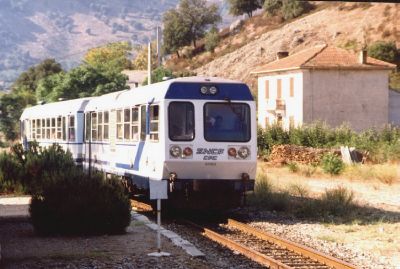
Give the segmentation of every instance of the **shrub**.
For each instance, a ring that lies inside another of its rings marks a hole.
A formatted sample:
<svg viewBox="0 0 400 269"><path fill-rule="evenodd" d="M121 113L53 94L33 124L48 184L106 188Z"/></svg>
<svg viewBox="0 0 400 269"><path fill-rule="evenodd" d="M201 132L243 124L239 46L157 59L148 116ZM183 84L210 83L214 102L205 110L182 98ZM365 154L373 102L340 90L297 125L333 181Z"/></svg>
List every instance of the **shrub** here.
<svg viewBox="0 0 400 269"><path fill-rule="evenodd" d="M217 46L219 43L219 36L217 28L214 27L206 34L205 39L205 49L210 52L214 52L214 50Z"/></svg>
<svg viewBox="0 0 400 269"><path fill-rule="evenodd" d="M299 165L298 167L297 163L293 162L289 162L287 166L288 166L289 170L294 173L298 172L299 170Z"/></svg>
<svg viewBox="0 0 400 269"><path fill-rule="evenodd" d="M79 169L73 168L66 170L60 170L56 173L46 174L44 182L47 182L43 187L43 193L34 195L29 209L33 225L36 231L40 234L57 234L78 235L82 234L86 235L123 233L125 228L130 224L130 203L128 198L125 194L124 189L120 182L115 179L103 180L102 174L94 174L90 178Z"/></svg>
<svg viewBox="0 0 400 269"><path fill-rule="evenodd" d="M330 153L324 155L321 161L322 163L323 170L327 173L328 173L332 175L337 175L341 173L344 169L345 167L343 162L341 158L340 158L334 154Z"/></svg>
<svg viewBox="0 0 400 269"><path fill-rule="evenodd" d="M325 215L339 216L343 216L347 214L353 210L355 206L354 201L354 193L341 186L333 189L327 190L325 192L321 197L320 201L322 213Z"/></svg>
<svg viewBox="0 0 400 269"><path fill-rule="evenodd" d="M396 61L398 56L398 52L396 46L394 42L390 42L378 41L368 47L368 53L371 57L379 59L385 61L393 63L397 62Z"/></svg>
<svg viewBox="0 0 400 269"><path fill-rule="evenodd" d="M279 192L273 190L273 186L266 176L262 175L257 178L253 195L249 197L249 203L255 206L270 210L283 211L288 209L290 205L289 193L287 191Z"/></svg>
<svg viewBox="0 0 400 269"><path fill-rule="evenodd" d="M285 20L289 20L290 19L295 18L311 10L312 6L308 1L286 0L265 0L263 7L266 12L271 15L275 15L279 12L281 12Z"/></svg>
<svg viewBox="0 0 400 269"><path fill-rule="evenodd" d="M5 192L5 193L10 192L23 192L22 180L23 176L22 172L23 172L21 164L18 161L13 155L4 152L0 154L0 193Z"/></svg>

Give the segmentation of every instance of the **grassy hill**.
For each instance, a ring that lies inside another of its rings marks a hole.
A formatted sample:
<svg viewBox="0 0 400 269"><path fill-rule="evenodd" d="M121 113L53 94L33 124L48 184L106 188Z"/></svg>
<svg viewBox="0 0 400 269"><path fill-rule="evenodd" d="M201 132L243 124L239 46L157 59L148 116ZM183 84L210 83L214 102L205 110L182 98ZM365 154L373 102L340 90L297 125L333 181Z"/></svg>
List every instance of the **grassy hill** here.
<svg viewBox="0 0 400 269"><path fill-rule="evenodd" d="M271 17L261 14L246 21L244 25L238 33L231 33L222 38L214 53L206 52L200 53L190 58L172 58L167 64L170 68L194 70L199 75L218 76L245 81L255 91L257 86L255 77L250 75L250 71L275 59L277 51L287 50L291 54L314 45L324 43L356 50L361 48L363 44L370 44L377 40L395 41L400 48L400 36L399 32L400 26L400 4L341 3L324 3L317 5L315 9L299 18L289 21L285 21L279 16Z"/></svg>

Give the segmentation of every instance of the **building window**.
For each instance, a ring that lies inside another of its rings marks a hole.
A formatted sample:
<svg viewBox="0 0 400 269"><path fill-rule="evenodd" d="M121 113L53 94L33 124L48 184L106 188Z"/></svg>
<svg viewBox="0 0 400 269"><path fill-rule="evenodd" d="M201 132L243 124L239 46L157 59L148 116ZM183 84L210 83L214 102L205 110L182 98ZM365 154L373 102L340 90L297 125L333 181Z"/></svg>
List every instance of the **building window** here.
<svg viewBox="0 0 400 269"><path fill-rule="evenodd" d="M295 127L294 124L294 116L289 116L289 128L294 128Z"/></svg>
<svg viewBox="0 0 400 269"><path fill-rule="evenodd" d="M139 111L138 107L133 107L131 110L131 140L134 141L138 141L139 139Z"/></svg>
<svg viewBox="0 0 400 269"><path fill-rule="evenodd" d="M279 79L277 81L277 99L282 99L282 81L283 80Z"/></svg>
<svg viewBox="0 0 400 269"><path fill-rule="evenodd" d="M265 127L269 127L270 125L269 118L267 117L265 117Z"/></svg>
<svg viewBox="0 0 400 269"><path fill-rule="evenodd" d="M157 141L159 137L158 133L159 131L159 106L157 105L154 105L150 106L150 140L154 140Z"/></svg>
<svg viewBox="0 0 400 269"><path fill-rule="evenodd" d="M62 117L62 140L66 141L66 117Z"/></svg>
<svg viewBox="0 0 400 269"><path fill-rule="evenodd" d="M290 78L290 97L294 97L294 78Z"/></svg>
<svg viewBox="0 0 400 269"><path fill-rule="evenodd" d="M269 80L266 80L265 83L265 99L269 99Z"/></svg>

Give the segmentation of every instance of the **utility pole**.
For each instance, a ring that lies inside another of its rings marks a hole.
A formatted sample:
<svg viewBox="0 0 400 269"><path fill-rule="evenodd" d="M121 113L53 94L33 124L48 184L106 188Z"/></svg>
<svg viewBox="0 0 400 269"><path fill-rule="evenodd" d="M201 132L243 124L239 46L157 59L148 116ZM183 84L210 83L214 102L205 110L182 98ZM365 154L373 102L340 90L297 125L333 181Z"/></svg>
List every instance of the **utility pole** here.
<svg viewBox="0 0 400 269"><path fill-rule="evenodd" d="M161 27L157 26L156 29L156 36L157 52L157 66L160 66L161 64L161 38L162 34Z"/></svg>
<svg viewBox="0 0 400 269"><path fill-rule="evenodd" d="M151 83L151 42L149 42L148 45L148 85L152 84Z"/></svg>

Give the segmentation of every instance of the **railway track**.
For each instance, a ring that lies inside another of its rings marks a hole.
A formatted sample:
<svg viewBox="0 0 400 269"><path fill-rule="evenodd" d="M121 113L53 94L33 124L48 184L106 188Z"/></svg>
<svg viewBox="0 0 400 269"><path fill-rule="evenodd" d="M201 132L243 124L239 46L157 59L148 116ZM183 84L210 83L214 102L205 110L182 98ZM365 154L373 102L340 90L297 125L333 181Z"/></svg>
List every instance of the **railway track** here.
<svg viewBox="0 0 400 269"><path fill-rule="evenodd" d="M184 219L182 222L201 231L204 236L234 251L242 254L250 259L259 263L272 269L287 269L291 268L298 269L353 269L357 267L349 263L327 255L305 246L295 243L272 234L252 227L232 219L228 219L226 224L220 225L216 228L211 229L195 223L192 221ZM141 202L135 200L131 200L132 207L139 212L152 212L151 205Z"/></svg>
<svg viewBox="0 0 400 269"><path fill-rule="evenodd" d="M202 231L203 235L216 242L227 247L236 252L238 252L251 259L263 265L273 269L289 268L304 269L326 269L330 268L345 269L357 268L353 265L329 256L302 245L292 242L263 231L254 228L234 220L228 218L228 223L215 229L209 229L189 221L184 222Z"/></svg>

